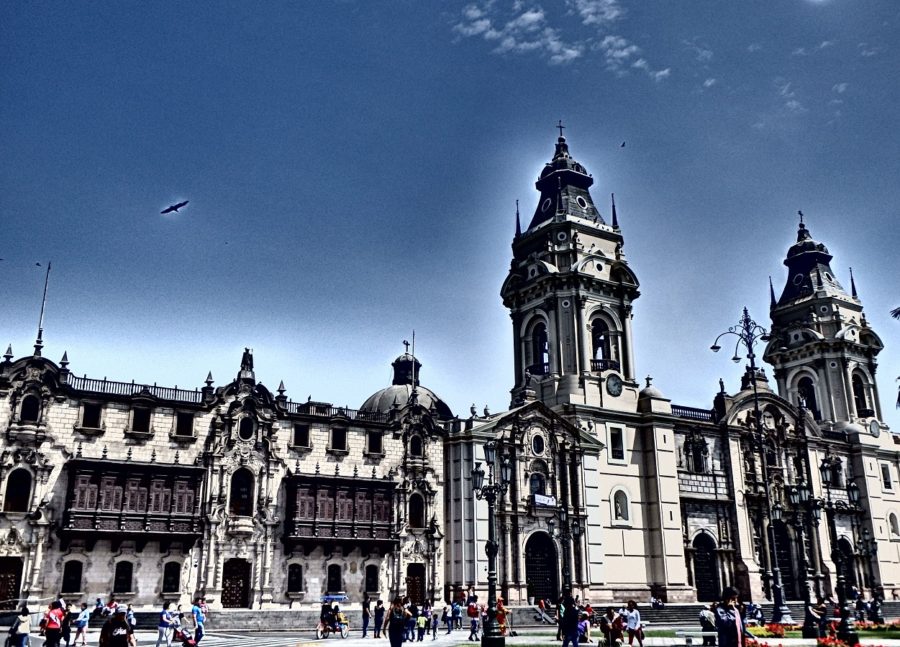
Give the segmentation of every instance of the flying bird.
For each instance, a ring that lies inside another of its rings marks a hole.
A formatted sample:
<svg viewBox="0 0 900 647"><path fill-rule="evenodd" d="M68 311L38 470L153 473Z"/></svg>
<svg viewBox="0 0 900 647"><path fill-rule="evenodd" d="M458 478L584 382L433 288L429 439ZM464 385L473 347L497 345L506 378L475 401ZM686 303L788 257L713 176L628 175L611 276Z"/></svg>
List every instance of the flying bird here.
<svg viewBox="0 0 900 647"><path fill-rule="evenodd" d="M189 201L183 201L168 207L164 210L159 213L166 214L174 212L178 212L180 208L181 208L188 204Z"/></svg>
<svg viewBox="0 0 900 647"><path fill-rule="evenodd" d="M625 147L626 143L627 142L623 141L620 146L621 147Z"/></svg>

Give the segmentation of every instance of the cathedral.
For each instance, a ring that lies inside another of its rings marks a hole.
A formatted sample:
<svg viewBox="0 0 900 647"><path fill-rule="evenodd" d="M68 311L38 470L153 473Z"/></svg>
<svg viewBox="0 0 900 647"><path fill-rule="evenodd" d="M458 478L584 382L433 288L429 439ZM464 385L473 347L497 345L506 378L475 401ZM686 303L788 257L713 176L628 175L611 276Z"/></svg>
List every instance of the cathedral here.
<svg viewBox="0 0 900 647"><path fill-rule="evenodd" d="M832 257L802 221L783 262L788 272L779 296L771 285L770 320L759 326L745 313L736 331L735 360L748 362L740 383L711 389L709 406L677 405L635 371L632 317L640 286L637 269L626 259L614 201L608 223L591 197L592 177L560 137L536 184L539 198L527 227L517 221L509 273L499 293L511 316L515 379L507 412L460 415L422 383L423 365L408 349L393 362L393 381L355 409L289 398L282 383L273 392L258 379L251 351L245 351L232 379L218 386L211 375L193 390L77 376L64 353L57 363L45 357L40 333L31 354L17 358L8 348L0 369L0 600L38 602L59 593L70 599L116 598L144 608L204 595L213 609L275 609L317 604L324 595L346 596L351 604L397 595L448 600L464 592L486 595L488 565L484 547L491 522L496 530L499 592L511 606L558 595L564 586L594 603L653 595L669 602L713 600L725 585L736 586L745 599L801 599L834 593L838 581L890 599L900 593L900 449L883 420L875 374L882 341L868 323L851 276L849 293L831 270ZM492 515L473 487L472 471L485 464L486 444L496 449L489 476L509 479Z"/></svg>

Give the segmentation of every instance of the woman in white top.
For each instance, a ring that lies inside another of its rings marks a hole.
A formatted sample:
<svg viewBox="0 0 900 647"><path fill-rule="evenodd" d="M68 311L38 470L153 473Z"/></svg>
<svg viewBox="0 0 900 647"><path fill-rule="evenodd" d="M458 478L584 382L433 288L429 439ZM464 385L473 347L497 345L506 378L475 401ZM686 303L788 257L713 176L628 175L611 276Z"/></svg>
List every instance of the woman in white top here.
<svg viewBox="0 0 900 647"><path fill-rule="evenodd" d="M637 609L637 603L633 600L629 600L627 604L627 608L625 612L626 625L628 636L628 641L629 645L633 645L634 638L637 638L639 647L643 647L643 632L641 626L640 612Z"/></svg>

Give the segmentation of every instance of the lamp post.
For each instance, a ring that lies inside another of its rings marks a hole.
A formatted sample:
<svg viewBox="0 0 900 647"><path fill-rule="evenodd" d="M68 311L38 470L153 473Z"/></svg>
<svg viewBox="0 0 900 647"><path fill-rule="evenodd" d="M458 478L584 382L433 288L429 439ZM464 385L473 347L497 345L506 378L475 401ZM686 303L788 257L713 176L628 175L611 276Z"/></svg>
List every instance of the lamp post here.
<svg viewBox="0 0 900 647"><path fill-rule="evenodd" d="M823 484L826 494L826 499L817 503L825 509L829 528L831 553L836 572L836 590L840 613L840 620L837 630L837 637L849 645L856 645L859 641L853 611L850 607L846 589L846 583L844 557L838 543L836 517L838 513L855 513L860 499L860 491L858 486L851 482L847 488L848 502L832 500L831 491L832 484L840 483L841 471L841 460L827 453L820 465Z"/></svg>
<svg viewBox="0 0 900 647"><path fill-rule="evenodd" d="M499 547L496 537L496 527L495 506L497 498L505 493L511 478L511 463L507 457L501 461L499 480L495 484L494 469L497 456L495 441L490 441L483 446L485 460L488 468L488 483L485 485L485 473L477 461L472 471L473 487L476 497L488 501L488 538L485 548L488 559L488 599L487 618L483 627L481 644L486 647L505 647L505 638L501 633L496 619L497 613L497 576L496 559Z"/></svg>
<svg viewBox="0 0 900 647"><path fill-rule="evenodd" d="M806 546L804 538L804 530L806 526L806 517L807 511L816 524L821 517L821 509L811 501L811 490L802 480L797 486L793 486L788 489L788 501L795 512L794 524L798 539L799 551L798 549L800 571L803 576L803 581L800 586L804 603L804 621L802 629L803 638L819 638L819 628L815 618L808 610L811 603L811 593L809 587L808 571L806 555Z"/></svg>
<svg viewBox="0 0 900 647"><path fill-rule="evenodd" d="M563 562L562 566L563 584L563 589L571 592L572 588L572 583L571 572L569 566L570 562L569 541L573 539L577 541L583 531L580 523L578 519L574 519L569 523L566 509L561 507L558 514L559 520L559 528L556 527L556 523L552 517L547 522L549 532L550 536L560 539L563 547Z"/></svg>
<svg viewBox="0 0 900 647"><path fill-rule="evenodd" d="M756 369L754 347L758 340L767 341L771 338L767 331L750 318L748 310L745 306L739 323L719 335L710 349L716 353L722 348L717 344L722 337L729 335L737 337L734 354L732 360L737 363L741 361L740 351L742 345L749 363L753 395L754 419L751 429L751 438L755 447L759 452L765 500L765 512L769 542L769 550L764 552L764 575L769 581L773 599L773 623L793 624L790 610L785 603L781 574L777 561L776 537L773 522L773 511L767 462L765 452L765 440L762 428L762 420L756 381Z"/></svg>
<svg viewBox="0 0 900 647"><path fill-rule="evenodd" d="M877 557L877 552L878 548L877 541L872 537L868 527L864 527L862 531L863 538L861 544L861 553L866 561L867 573L871 590L871 597L872 601L870 605L869 615L869 619L875 623L881 624L885 622L881 608L881 604L879 587L876 583L874 568L872 563Z"/></svg>

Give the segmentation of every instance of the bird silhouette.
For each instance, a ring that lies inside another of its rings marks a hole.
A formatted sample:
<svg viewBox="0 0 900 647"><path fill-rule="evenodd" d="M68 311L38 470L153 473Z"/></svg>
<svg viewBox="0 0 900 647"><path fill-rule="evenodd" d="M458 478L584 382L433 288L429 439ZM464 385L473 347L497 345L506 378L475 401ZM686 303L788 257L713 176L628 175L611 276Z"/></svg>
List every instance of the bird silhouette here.
<svg viewBox="0 0 900 647"><path fill-rule="evenodd" d="M159 213L166 214L174 212L178 212L180 208L181 208L188 204L189 201L185 201L174 204L168 207L164 210Z"/></svg>
<svg viewBox="0 0 900 647"><path fill-rule="evenodd" d="M624 147L626 146L626 142L624 141L623 141L620 146L620 147Z"/></svg>

